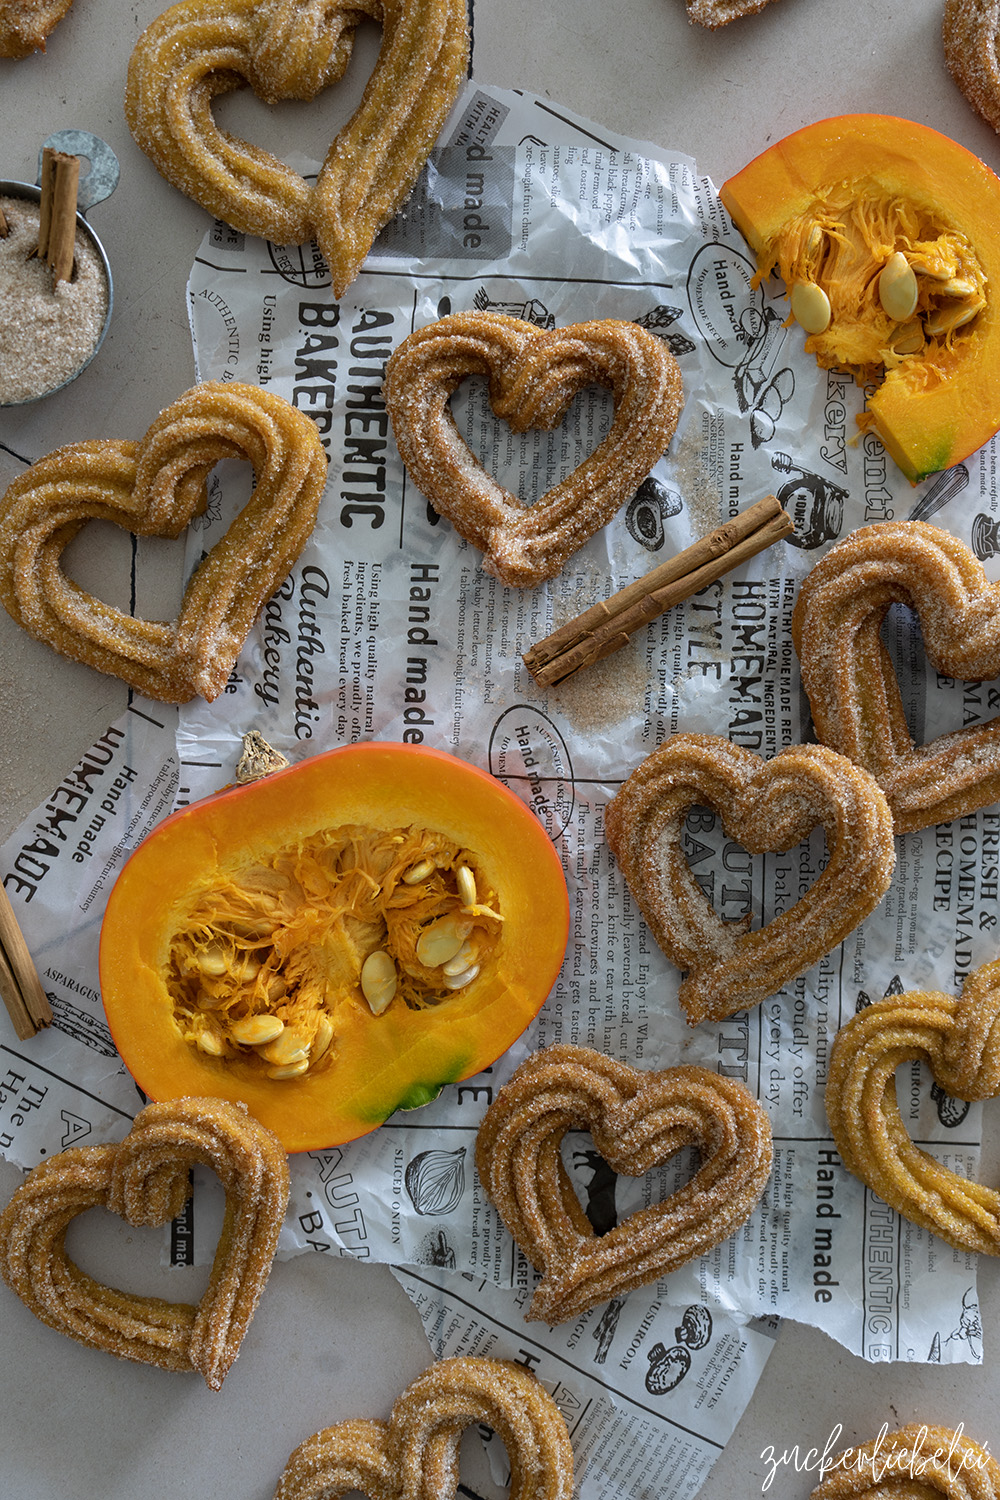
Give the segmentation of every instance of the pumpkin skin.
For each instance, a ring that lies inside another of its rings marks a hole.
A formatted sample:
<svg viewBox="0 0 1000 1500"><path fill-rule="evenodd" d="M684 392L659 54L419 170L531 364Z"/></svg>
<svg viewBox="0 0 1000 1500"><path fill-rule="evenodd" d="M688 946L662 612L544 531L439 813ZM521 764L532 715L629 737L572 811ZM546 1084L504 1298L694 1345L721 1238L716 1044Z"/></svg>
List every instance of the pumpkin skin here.
<svg viewBox="0 0 1000 1500"><path fill-rule="evenodd" d="M934 377L921 389L922 356L890 370L870 399L868 421L892 458L912 482L956 464L987 442L1000 427L1000 210L1000 180L975 155L933 129L897 117L865 114L836 117L812 124L776 143L726 182L719 192L722 202L756 256L759 270L766 275L775 263L772 248L783 227L807 210L820 190L844 182L867 200L899 198L929 211L968 239L985 274L988 298L968 336L934 349Z"/></svg>
<svg viewBox="0 0 1000 1500"><path fill-rule="evenodd" d="M294 1153L342 1144L374 1130L397 1109L427 1104L446 1085L478 1073L506 1051L540 1010L561 968L568 934L569 906L564 872L548 835L526 805L491 776L445 753L416 746L371 742L335 749L246 786L230 788L169 816L135 849L111 892L101 932L100 969L103 1002L114 1042L140 1089L156 1102L188 1095L213 1095L242 1103ZM193 901L220 876L266 857L267 852L326 828L350 824L389 829L414 825L438 831L475 853L496 894L504 918L494 960L466 987L430 1009L414 1010L396 1002L376 1017L360 1002L347 1005L327 1065L292 1079L274 1080L201 1052L184 1039L177 1024L166 979L172 937Z"/></svg>

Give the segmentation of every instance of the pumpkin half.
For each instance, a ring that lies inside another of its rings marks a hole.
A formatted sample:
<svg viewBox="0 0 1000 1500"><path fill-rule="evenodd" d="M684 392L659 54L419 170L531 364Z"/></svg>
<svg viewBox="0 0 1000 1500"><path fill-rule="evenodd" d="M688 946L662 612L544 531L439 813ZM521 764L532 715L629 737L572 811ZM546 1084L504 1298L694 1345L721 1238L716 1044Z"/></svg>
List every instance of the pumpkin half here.
<svg viewBox="0 0 1000 1500"><path fill-rule="evenodd" d="M824 368L848 368L860 383L875 385L860 425L876 432L892 458L913 482L957 463L983 445L1000 427L1000 180L977 157L940 133L911 121L883 115L849 115L817 122L776 143L723 185L721 201L754 252L760 277L776 274L785 282L793 315L807 331L806 347Z"/></svg>
<svg viewBox="0 0 1000 1500"><path fill-rule="evenodd" d="M542 825L519 799L488 774L443 752L407 745L368 743L333 750L243 787L230 788L167 817L132 854L111 891L101 933L100 970L104 1005L115 1044L139 1087L154 1100L205 1094L242 1102L294 1152L344 1143L375 1129L396 1110L427 1104L447 1084L477 1073L506 1051L540 1009L561 967L568 931L568 897L561 863Z"/></svg>

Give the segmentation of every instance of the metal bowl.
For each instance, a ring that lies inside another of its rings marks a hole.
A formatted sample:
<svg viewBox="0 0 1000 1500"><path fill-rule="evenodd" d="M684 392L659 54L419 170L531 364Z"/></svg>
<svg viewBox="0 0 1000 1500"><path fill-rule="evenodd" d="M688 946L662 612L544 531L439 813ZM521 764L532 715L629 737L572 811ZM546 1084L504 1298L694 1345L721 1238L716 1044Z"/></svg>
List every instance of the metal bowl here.
<svg viewBox="0 0 1000 1500"><path fill-rule="evenodd" d="M43 145L87 159L91 165L84 174L82 162L78 194L77 231L88 239L102 262L108 293L108 305L102 328L95 344L85 360L64 380L40 393L12 402L0 402L0 410L30 404L63 389L80 375L95 357L102 345L111 321L113 305L113 282L109 259L99 238L83 216L86 210L110 196L118 182L120 170L116 155L107 143L90 133L76 130L63 130L49 137ZM33 184L12 180L0 180L0 197L20 198L36 204L40 202L41 156L40 150L37 182Z"/></svg>

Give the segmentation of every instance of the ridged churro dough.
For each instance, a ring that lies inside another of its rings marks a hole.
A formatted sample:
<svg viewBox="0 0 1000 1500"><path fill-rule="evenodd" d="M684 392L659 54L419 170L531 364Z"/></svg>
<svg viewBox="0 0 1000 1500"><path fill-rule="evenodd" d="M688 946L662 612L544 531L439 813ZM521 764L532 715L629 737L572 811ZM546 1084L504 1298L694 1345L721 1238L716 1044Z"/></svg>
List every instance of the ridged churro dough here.
<svg viewBox="0 0 1000 1500"><path fill-rule="evenodd" d="M121 1357L172 1371L198 1371L212 1390L218 1390L237 1355L270 1272L289 1193L287 1157L278 1139L240 1106L209 1098L189 1098L145 1107L121 1144L71 1148L34 1167L0 1216L0 1274L38 1319L79 1342ZM135 1226L161 1226L179 1213L190 1194L189 1170L202 1162L219 1176L227 1195L224 1219L208 1287L197 1307L118 1291L90 1278L67 1256L64 1240L70 1221L89 1208L103 1206Z"/></svg>
<svg viewBox="0 0 1000 1500"><path fill-rule="evenodd" d="M679 368L664 341L635 324L607 318L546 331L529 322L499 313L454 313L411 334L396 350L386 366L384 392L394 435L411 480L458 532L484 553L484 568L510 586L531 587L557 575L568 558L605 524L632 495L667 448L679 418L683 397ZM614 417L610 431L596 449L566 478L528 506L490 477L461 436L448 403L461 381L472 375L488 377L491 408L517 432L558 427L574 397L589 385L604 385L613 393Z"/></svg>
<svg viewBox="0 0 1000 1500"><path fill-rule="evenodd" d="M767 1113L742 1083L694 1065L642 1072L591 1049L559 1044L536 1053L517 1069L486 1112L477 1137L476 1161L479 1177L511 1235L541 1275L527 1317L553 1324L568 1321L591 1307L655 1281L729 1237L747 1219L762 1196L772 1163L772 1135ZM662 1202L636 1212L598 1238L586 1216L563 1163L561 1145L567 1130L589 1130L597 1150L615 1172L638 1177L687 1146L697 1147L702 1162L692 1179Z"/></svg>
<svg viewBox="0 0 1000 1500"><path fill-rule="evenodd" d="M129 63L125 111L134 138L169 182L233 228L281 244L300 244L315 236L330 268L335 296L341 296L357 273L375 237L410 193L465 78L470 45L464 0L216 0L182 0L165 11L141 35ZM271 153L217 127L212 114L212 98L248 84L266 104L286 99L310 100L343 75L351 55L356 27L365 15L382 25L382 47L358 109L332 142L314 187Z"/></svg>
<svg viewBox="0 0 1000 1500"><path fill-rule="evenodd" d="M942 27L945 60L955 81L971 105L995 130L1000 131L1000 62L997 57L1000 40L1000 0L945 0Z"/></svg>
<svg viewBox="0 0 1000 1500"><path fill-rule="evenodd" d="M688 0L687 7L688 16L691 21L710 29L717 29L733 21L762 11L772 0Z"/></svg>
<svg viewBox="0 0 1000 1500"><path fill-rule="evenodd" d="M566 1424L556 1404L531 1372L519 1363L471 1356L439 1360L407 1387L396 1401L388 1422L363 1419L345 1420L310 1437L292 1454L278 1484L273 1500L337 1500L357 1489L373 1500L454 1500L459 1484L458 1449L463 1430L472 1425L485 1425L498 1434L505 1445L511 1468L510 1500L571 1500L573 1489L573 1456Z"/></svg>
<svg viewBox="0 0 1000 1500"><path fill-rule="evenodd" d="M47 37L70 8L73 0L0 0L0 57L23 58L37 50L44 51Z"/></svg>
<svg viewBox="0 0 1000 1500"><path fill-rule="evenodd" d="M964 1178L912 1143L898 1108L895 1084L896 1068L914 1059L925 1063L944 1092L963 1101L996 1097L1000 1090L1000 960L979 968L966 981L960 997L936 992L908 992L887 996L857 1013L837 1033L831 1053L825 1100L829 1123L844 1166L907 1219L935 1233L958 1248L1000 1256L1000 1191Z"/></svg>
<svg viewBox="0 0 1000 1500"><path fill-rule="evenodd" d="M719 736L676 734L640 764L605 810L606 838L659 946L685 974L678 996L690 1022L718 1020L759 1003L829 953L878 905L890 884L895 862L892 816L879 786L868 773L822 745L792 745L767 761ZM758 930L750 930L750 917L728 922L720 917L696 880L683 848L684 817L695 805L717 810L727 834L752 853L790 850L819 825L825 829L829 861L805 894Z"/></svg>
<svg viewBox="0 0 1000 1500"><path fill-rule="evenodd" d="M193 388L163 411L139 443L115 440L83 442L55 450L18 476L0 500L0 600L16 623L63 655L120 678L149 697L180 704L199 694L210 701L222 690L259 609L287 575L312 530L326 479L327 461L314 423L282 398L255 386L210 381ZM64 548L90 519L102 519L139 535L177 537L206 503L205 481L216 462L227 457L249 460L257 479L252 497L189 580L176 622L152 622L121 613L71 582L59 565Z"/></svg>
<svg viewBox="0 0 1000 1500"><path fill-rule="evenodd" d="M901 1429L884 1433L864 1444L843 1450L826 1461L829 1471L811 1494L810 1500L899 1500L937 1500L938 1495L950 1500L997 1500L1000 1495L1000 1467L988 1451L962 1431L934 1425L915 1423Z"/></svg>
<svg viewBox="0 0 1000 1500"><path fill-rule="evenodd" d="M906 720L892 659L880 636L890 606L903 603L918 614L928 661L936 671L962 681L983 681L1000 676L1000 584L990 583L979 561L967 546L936 526L916 521L878 523L855 531L829 551L805 578L793 611L792 632L817 738L868 770L885 790L898 834L953 820L1000 799L1000 718L945 734L926 744L915 746Z"/></svg>

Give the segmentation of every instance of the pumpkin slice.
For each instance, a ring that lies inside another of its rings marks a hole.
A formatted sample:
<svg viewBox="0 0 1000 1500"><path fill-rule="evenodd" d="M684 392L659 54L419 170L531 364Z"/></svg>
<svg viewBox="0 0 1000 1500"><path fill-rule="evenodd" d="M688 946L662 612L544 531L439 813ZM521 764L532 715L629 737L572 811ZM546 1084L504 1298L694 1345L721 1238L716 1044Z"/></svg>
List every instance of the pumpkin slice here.
<svg viewBox="0 0 1000 1500"><path fill-rule="evenodd" d="M807 331L806 347L824 368L849 368L861 384L877 383L860 424L875 431L892 458L913 482L957 463L984 444L1000 427L1000 180L974 155L940 133L910 121L884 115L851 115L817 122L776 143L723 185L720 198L756 256L759 276L779 275L789 293L792 313Z"/></svg>
<svg viewBox="0 0 1000 1500"><path fill-rule="evenodd" d="M109 1027L123 1059L142 1091L157 1101L189 1095L213 1095L242 1102L294 1152L344 1143L374 1129L396 1110L430 1102L444 1085L480 1072L510 1046L540 1009L560 969L568 932L568 896L560 861L542 825L520 800L487 774L445 753L398 744L366 743L335 750L180 810L157 827L128 860L109 898L101 934L100 981Z"/></svg>

